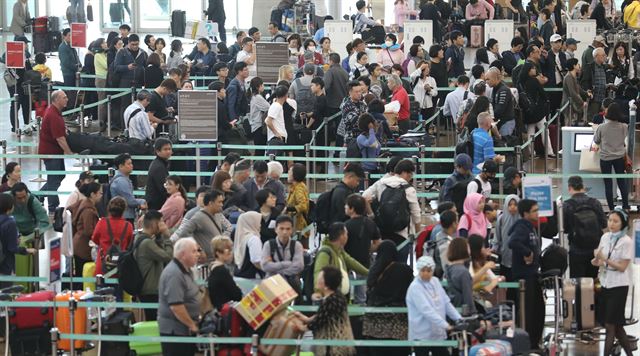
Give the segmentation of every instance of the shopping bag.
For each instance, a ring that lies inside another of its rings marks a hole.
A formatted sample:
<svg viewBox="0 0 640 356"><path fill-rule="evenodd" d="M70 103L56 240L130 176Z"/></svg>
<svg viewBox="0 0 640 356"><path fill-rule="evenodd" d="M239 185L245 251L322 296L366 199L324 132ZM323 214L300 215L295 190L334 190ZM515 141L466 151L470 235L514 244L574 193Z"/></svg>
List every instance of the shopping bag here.
<svg viewBox="0 0 640 356"><path fill-rule="evenodd" d="M580 171L596 173L601 173L600 162L600 151L593 151L590 149L584 149L581 151L580 158L579 169Z"/></svg>

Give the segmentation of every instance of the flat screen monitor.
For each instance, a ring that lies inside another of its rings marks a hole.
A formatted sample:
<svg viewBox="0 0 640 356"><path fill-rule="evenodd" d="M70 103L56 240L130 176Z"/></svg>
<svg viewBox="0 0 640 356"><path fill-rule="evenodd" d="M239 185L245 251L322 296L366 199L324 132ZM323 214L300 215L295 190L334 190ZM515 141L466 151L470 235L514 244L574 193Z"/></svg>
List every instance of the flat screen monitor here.
<svg viewBox="0 0 640 356"><path fill-rule="evenodd" d="M574 152L579 153L584 149L586 149L590 148L593 142L594 133L575 133L574 136L574 146L573 148Z"/></svg>

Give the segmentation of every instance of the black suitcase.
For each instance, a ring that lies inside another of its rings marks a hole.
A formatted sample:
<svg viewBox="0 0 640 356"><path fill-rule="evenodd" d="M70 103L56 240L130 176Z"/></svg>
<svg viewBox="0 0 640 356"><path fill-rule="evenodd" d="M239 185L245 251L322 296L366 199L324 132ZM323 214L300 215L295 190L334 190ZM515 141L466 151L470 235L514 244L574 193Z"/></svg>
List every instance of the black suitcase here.
<svg viewBox="0 0 640 356"><path fill-rule="evenodd" d="M380 45L384 43L386 35L385 28L382 26L376 26L363 31L362 32L362 38L366 43L371 44L375 44Z"/></svg>
<svg viewBox="0 0 640 356"><path fill-rule="evenodd" d="M60 22L60 18L56 16L49 16L48 18L47 31L50 32L57 32L61 30Z"/></svg>
<svg viewBox="0 0 640 356"><path fill-rule="evenodd" d="M102 334L107 335L122 335L126 336L129 335L129 331L133 320L133 313L126 311L117 311L105 320L103 320L102 329ZM130 350L128 342L119 342L103 341L102 344L100 356L112 356L129 355Z"/></svg>
<svg viewBox="0 0 640 356"><path fill-rule="evenodd" d="M171 37L185 37L186 21L186 12L181 10L173 10L171 17Z"/></svg>
<svg viewBox="0 0 640 356"><path fill-rule="evenodd" d="M110 18L112 23L121 23L123 22L124 14L124 7L122 3L111 3L110 5L109 12Z"/></svg>
<svg viewBox="0 0 640 356"><path fill-rule="evenodd" d="M9 336L9 340L11 352L12 355L17 355L28 356L35 355L39 356L46 355L51 355L51 338L49 328L36 328L34 329L25 329L12 331Z"/></svg>
<svg viewBox="0 0 640 356"><path fill-rule="evenodd" d="M53 44L51 35L48 31L47 33L33 33L33 47L35 53L48 53L53 51ZM55 49L57 52L57 47Z"/></svg>
<svg viewBox="0 0 640 356"><path fill-rule="evenodd" d="M497 340L501 340L509 342L512 346L513 354L523 354L532 349L529 334L524 329L516 328L514 330L513 337L506 336L506 328L502 334L497 329L487 332L485 336L487 340L492 339Z"/></svg>

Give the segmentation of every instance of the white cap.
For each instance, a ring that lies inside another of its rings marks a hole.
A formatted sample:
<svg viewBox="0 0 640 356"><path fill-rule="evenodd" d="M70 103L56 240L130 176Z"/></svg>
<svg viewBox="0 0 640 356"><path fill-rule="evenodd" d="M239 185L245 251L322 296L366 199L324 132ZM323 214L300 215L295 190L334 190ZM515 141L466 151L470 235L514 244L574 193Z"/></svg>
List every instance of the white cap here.
<svg viewBox="0 0 640 356"><path fill-rule="evenodd" d="M553 34L550 38L550 43L551 43L555 42L560 41L562 40L562 36L558 34Z"/></svg>

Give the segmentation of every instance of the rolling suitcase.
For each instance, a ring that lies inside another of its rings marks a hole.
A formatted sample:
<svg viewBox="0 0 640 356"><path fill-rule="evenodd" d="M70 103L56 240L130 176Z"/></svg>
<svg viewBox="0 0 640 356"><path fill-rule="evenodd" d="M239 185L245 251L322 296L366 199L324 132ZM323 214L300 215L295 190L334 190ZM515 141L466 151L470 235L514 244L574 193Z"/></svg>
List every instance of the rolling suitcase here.
<svg viewBox="0 0 640 356"><path fill-rule="evenodd" d="M53 308L40 308L18 307L16 308L11 308L9 312L10 322L10 326L12 330L20 330L40 328L44 328L48 330L53 324ZM51 291L40 291L34 293L22 295L15 299L16 302L41 302L54 301L55 293Z"/></svg>
<svg viewBox="0 0 640 356"><path fill-rule="evenodd" d="M47 32L57 32L61 31L61 27L60 22L61 24L60 18L56 16L49 16L47 20Z"/></svg>
<svg viewBox="0 0 640 356"><path fill-rule="evenodd" d="M171 37L185 37L186 19L186 12L181 10L173 10L171 17Z"/></svg>
<svg viewBox="0 0 640 356"><path fill-rule="evenodd" d="M595 311L595 301L594 280L591 278L577 278L573 279L563 279L563 299L562 303L563 315L563 327L566 332L587 330L595 328L596 324Z"/></svg>
<svg viewBox="0 0 640 356"><path fill-rule="evenodd" d="M111 22L114 23L121 23L123 22L124 14L124 7L122 3L111 3L109 9L109 13Z"/></svg>
<svg viewBox="0 0 640 356"><path fill-rule="evenodd" d="M118 311L111 315L102 322L102 335L117 335L128 336L131 326L131 322L133 319L133 313L128 311ZM111 356L130 355L130 348L128 342L122 342L102 341L101 356Z"/></svg>
<svg viewBox="0 0 640 356"><path fill-rule="evenodd" d="M28 329L11 331L9 337L9 344L11 351L11 355L29 356L33 355L34 356L51 355L51 342L50 327L40 327L38 328Z"/></svg>
<svg viewBox="0 0 640 356"><path fill-rule="evenodd" d="M71 295L78 301L86 293L83 291L76 291L74 292L67 292L56 295L55 300L56 302L60 302L60 306L56 306L55 325L61 334L71 332L71 321L68 303ZM77 308L74 313L74 334L87 334L87 308ZM69 339L62 339L58 341L58 347L60 350L69 351L71 344ZM85 349L86 341L80 340L74 340L74 345L76 350L80 350Z"/></svg>
<svg viewBox="0 0 640 356"><path fill-rule="evenodd" d="M497 340L508 342L511 346L513 354L522 354L531 349L531 344L529 334L524 329L516 328L513 331L513 336L507 334L507 330L501 334L499 330L495 329L486 333L486 339Z"/></svg>
<svg viewBox="0 0 640 356"><path fill-rule="evenodd" d="M301 320L291 313L284 311L272 317L270 324L263 338L276 339L298 339L304 332L304 325ZM274 356L291 356L295 351L295 345L260 345L260 351L267 355Z"/></svg>
<svg viewBox="0 0 640 356"><path fill-rule="evenodd" d="M21 255L15 254L15 275L19 277L34 277L34 262L33 255ZM32 292L32 283L22 282L17 282L16 284L22 285L25 287L24 292ZM33 247L29 240L21 237L20 246L22 247L26 247L28 248Z"/></svg>
<svg viewBox="0 0 640 356"><path fill-rule="evenodd" d="M486 342L479 344L473 346L469 351L469 356L507 356L513 354L512 348L510 343L502 340L486 340Z"/></svg>
<svg viewBox="0 0 640 356"><path fill-rule="evenodd" d="M483 46L484 45L483 26L477 25L472 25L470 28L470 47L475 48L479 48Z"/></svg>
<svg viewBox="0 0 640 356"><path fill-rule="evenodd" d="M135 323L131 327L131 336L151 336L160 337L159 330L157 321L147 321ZM130 350L138 356L152 355L161 354L162 352L160 343L151 343L130 341L129 346Z"/></svg>

